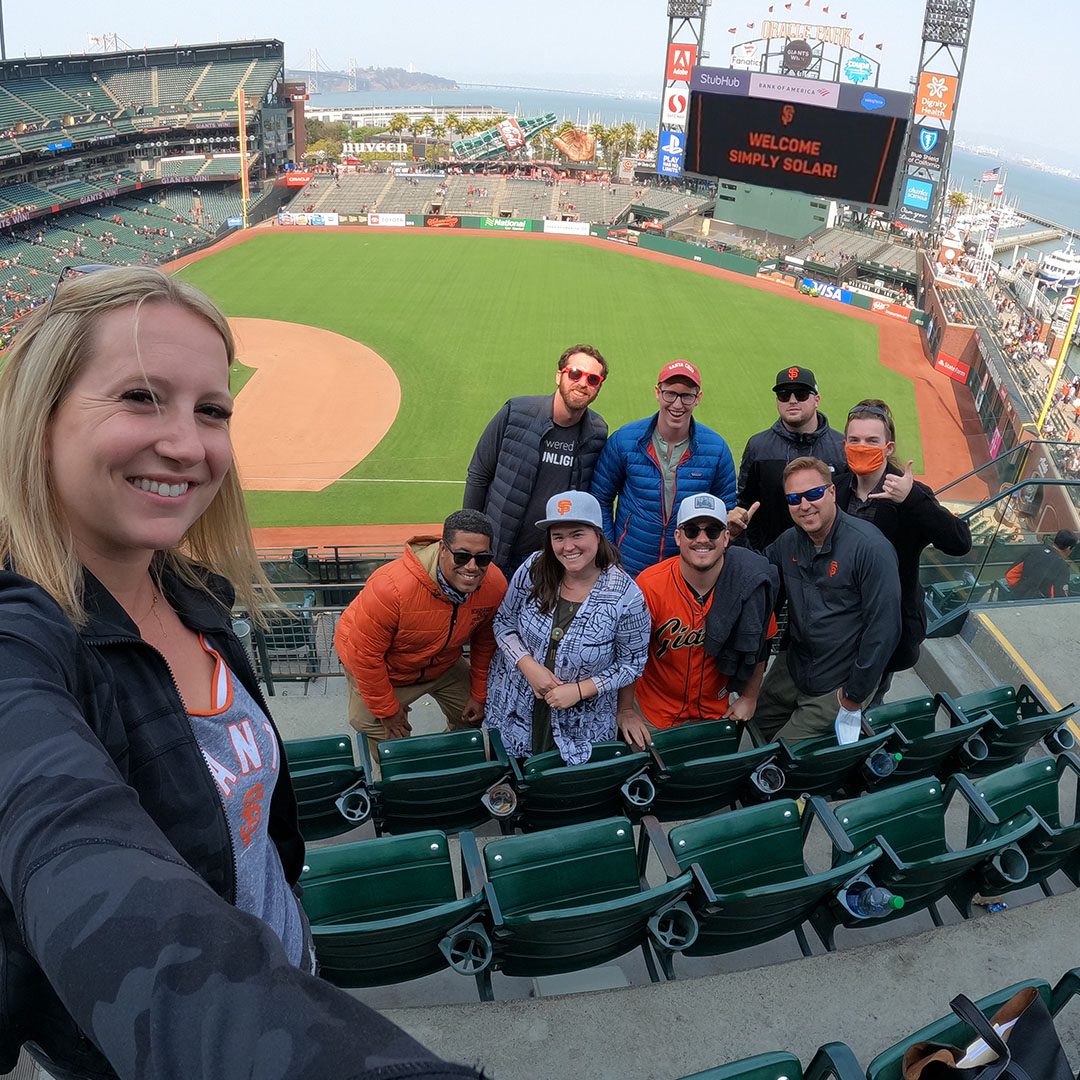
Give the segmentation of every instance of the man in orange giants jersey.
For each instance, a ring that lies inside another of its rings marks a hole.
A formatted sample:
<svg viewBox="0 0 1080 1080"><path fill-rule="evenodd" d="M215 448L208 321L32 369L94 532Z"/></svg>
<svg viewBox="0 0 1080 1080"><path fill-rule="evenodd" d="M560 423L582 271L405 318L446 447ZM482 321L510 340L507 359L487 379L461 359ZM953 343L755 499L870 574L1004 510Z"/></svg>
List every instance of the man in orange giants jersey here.
<svg viewBox="0 0 1080 1080"><path fill-rule="evenodd" d="M746 547L729 548L725 502L708 493L687 496L679 506L675 539L680 553L642 571L636 579L649 607L652 625L648 658L643 675L634 686L620 693L618 723L623 738L636 748L644 748L654 731L691 721L730 718L741 722L752 718L768 652L768 640L777 632L773 612L779 578L768 560Z"/></svg>

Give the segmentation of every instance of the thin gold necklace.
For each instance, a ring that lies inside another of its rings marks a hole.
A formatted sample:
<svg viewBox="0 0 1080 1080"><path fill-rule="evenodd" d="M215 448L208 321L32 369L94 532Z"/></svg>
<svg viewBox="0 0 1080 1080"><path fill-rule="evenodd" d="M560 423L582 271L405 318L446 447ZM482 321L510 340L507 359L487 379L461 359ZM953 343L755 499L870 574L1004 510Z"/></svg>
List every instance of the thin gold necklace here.
<svg viewBox="0 0 1080 1080"><path fill-rule="evenodd" d="M159 594L157 587L152 582L152 599L151 604L138 623L141 626L150 615L153 615L157 624L162 637L166 639L169 635L163 624L161 617L157 609Z"/></svg>

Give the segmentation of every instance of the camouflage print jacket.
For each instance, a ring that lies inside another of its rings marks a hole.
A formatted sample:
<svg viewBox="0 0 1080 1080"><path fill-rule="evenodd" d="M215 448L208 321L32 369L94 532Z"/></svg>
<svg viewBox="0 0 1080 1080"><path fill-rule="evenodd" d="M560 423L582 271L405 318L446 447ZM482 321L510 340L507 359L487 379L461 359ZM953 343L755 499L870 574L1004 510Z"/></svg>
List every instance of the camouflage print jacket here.
<svg viewBox="0 0 1080 1080"><path fill-rule="evenodd" d="M440 1063L395 1026L331 985L291 967L277 937L263 922L231 906L236 875L224 813L163 657L143 641L125 612L101 585L87 575L88 624L79 632L41 588L14 573L0 571L0 1073L11 1070L23 1043L56 1077L223 1078L230 1077L351 1078L476 1076L474 1070ZM242 647L230 630L231 588L221 578L207 579L216 598L167 577L163 589L188 627L205 633L258 702L264 703ZM292 786L283 760L267 822L289 883L296 883L304 858Z"/></svg>

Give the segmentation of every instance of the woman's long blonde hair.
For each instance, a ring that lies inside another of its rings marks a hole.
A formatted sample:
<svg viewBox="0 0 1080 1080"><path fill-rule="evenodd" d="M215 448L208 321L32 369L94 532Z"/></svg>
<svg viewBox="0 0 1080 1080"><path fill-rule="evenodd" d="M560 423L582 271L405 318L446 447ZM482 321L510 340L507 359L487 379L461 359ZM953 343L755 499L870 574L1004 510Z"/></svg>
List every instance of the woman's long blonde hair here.
<svg viewBox="0 0 1080 1080"><path fill-rule="evenodd" d="M48 424L93 351L98 323L107 312L133 306L137 316L144 302L161 302L184 308L212 325L224 342L230 367L236 353L229 324L215 304L191 285L151 268L113 268L70 278L59 283L53 301L25 318L11 348L5 354L6 364L0 378L0 563L35 581L51 595L76 625L84 624L83 575L71 530L57 499L46 450ZM206 589L199 565L229 578L236 590L238 603L260 622L261 605L273 599L273 592L258 562L234 460L213 501L176 546L161 553L161 564L195 587Z"/></svg>

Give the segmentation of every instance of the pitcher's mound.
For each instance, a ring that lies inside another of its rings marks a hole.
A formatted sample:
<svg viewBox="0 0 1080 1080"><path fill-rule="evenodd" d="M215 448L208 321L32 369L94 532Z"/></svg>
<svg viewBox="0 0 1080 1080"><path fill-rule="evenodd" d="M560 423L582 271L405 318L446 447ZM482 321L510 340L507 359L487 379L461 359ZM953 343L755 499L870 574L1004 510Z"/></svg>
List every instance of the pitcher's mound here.
<svg viewBox="0 0 1080 1080"><path fill-rule="evenodd" d="M232 425L232 442L245 490L319 491L343 477L372 451L393 424L400 405L401 389L394 371L377 353L354 340L320 328L273 320L236 318L229 320L236 340L238 361L256 370L239 395Z"/></svg>

